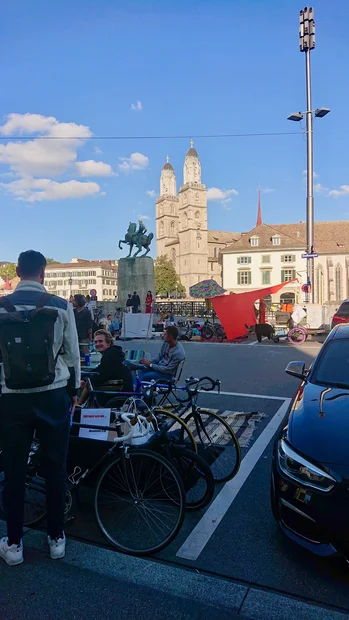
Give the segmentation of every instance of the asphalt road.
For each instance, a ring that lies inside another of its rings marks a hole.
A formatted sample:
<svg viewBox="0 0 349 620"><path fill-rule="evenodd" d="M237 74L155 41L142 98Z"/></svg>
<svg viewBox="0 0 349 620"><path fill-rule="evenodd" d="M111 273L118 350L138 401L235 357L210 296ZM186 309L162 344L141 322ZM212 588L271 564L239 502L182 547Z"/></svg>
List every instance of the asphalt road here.
<svg viewBox="0 0 349 620"><path fill-rule="evenodd" d="M324 606L333 606L349 614L349 571L344 561L317 558L289 541L279 530L272 517L269 499L269 491L272 439L286 412L289 401L296 389L298 383L283 372L289 360L302 360L309 366L322 346L317 342L307 342L302 347L264 342L256 345L251 341L240 345L205 343L185 343L187 358L182 377L210 375L221 380L223 393L202 396L202 404L219 409L223 416L235 411L246 415L246 434L243 449L244 462L234 484L222 491L223 484L217 488L216 499L211 506L198 513L188 513L181 531L173 543L154 559L146 560L150 563L158 562L168 566L178 565L192 568L201 573L217 576L309 601ZM86 491L82 496L82 510L76 510L77 520L67 528L67 533L76 538L104 546L105 542L95 524L92 511L89 507L90 492ZM155 342L126 343L128 348L144 348L153 355L161 345Z"/></svg>

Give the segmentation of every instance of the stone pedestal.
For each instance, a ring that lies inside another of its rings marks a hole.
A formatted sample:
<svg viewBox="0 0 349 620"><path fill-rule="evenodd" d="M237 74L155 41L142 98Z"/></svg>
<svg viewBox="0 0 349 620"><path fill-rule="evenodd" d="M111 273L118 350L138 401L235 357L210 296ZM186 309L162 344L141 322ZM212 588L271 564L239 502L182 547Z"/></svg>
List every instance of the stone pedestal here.
<svg viewBox="0 0 349 620"><path fill-rule="evenodd" d="M126 306L128 294L132 294L136 290L141 300L141 312L145 313L145 300L148 289L152 292L153 299L155 300L155 290L154 263L153 259L149 257L139 257L135 258L122 258L118 260L118 304L121 306Z"/></svg>

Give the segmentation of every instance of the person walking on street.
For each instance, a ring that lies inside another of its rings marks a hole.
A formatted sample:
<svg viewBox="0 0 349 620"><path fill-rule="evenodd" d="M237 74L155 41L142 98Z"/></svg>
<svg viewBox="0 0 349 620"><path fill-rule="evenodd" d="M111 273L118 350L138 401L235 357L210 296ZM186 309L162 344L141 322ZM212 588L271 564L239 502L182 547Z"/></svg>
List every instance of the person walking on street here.
<svg viewBox="0 0 349 620"><path fill-rule="evenodd" d="M149 290L147 293L145 301L145 311L147 314L151 314L152 313L152 309L153 299L151 291Z"/></svg>
<svg viewBox="0 0 349 620"><path fill-rule="evenodd" d="M29 250L19 255L17 270L20 281L14 293L0 299L0 350L3 362L1 374L2 395L1 402L1 435L3 446L4 481L3 499L7 525L7 536L0 540L0 556L9 566L23 563L23 525L26 471L29 454L34 432L40 441L43 469L46 483L48 543L51 559L64 558L66 541L63 528L66 491L66 464L70 426L70 414L74 412L80 380L80 359L77 333L72 307L66 300L48 293L43 285L45 273L46 259L41 253Z"/></svg>
<svg viewBox="0 0 349 620"><path fill-rule="evenodd" d="M79 344L85 343L87 344L92 342L92 319L90 311L86 306L86 301L83 295L75 294L73 299L74 313L77 331L79 340ZM89 346L81 346L81 350L83 355L89 354Z"/></svg>
<svg viewBox="0 0 349 620"><path fill-rule="evenodd" d="M136 291L134 291L132 298L132 312L134 313L138 313L140 306L140 298Z"/></svg>

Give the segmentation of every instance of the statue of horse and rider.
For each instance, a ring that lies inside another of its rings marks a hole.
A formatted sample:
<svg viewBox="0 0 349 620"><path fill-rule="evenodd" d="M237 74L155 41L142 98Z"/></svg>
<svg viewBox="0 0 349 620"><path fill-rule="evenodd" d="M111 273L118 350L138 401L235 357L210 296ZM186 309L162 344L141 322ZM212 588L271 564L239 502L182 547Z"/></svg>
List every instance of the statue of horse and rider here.
<svg viewBox="0 0 349 620"><path fill-rule="evenodd" d="M119 240L119 250L123 249L121 244L127 244L131 247L127 258L136 258L143 248L147 251L141 256L146 256L150 250L150 245L154 235L153 233L145 234L147 230L146 226L143 224L142 220L139 220L139 225L137 231L137 224L129 222L129 227L124 240ZM137 246L138 249L133 256L131 256L132 252L134 246Z"/></svg>

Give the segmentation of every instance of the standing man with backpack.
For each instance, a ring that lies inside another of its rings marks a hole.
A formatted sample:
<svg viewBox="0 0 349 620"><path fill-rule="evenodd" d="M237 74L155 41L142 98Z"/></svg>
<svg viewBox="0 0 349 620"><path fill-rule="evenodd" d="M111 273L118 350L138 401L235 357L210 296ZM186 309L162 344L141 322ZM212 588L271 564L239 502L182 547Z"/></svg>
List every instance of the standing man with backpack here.
<svg viewBox="0 0 349 620"><path fill-rule="evenodd" d="M3 498L7 524L7 537L0 539L0 556L9 566L23 563L23 524L26 468L34 430L39 440L42 453L42 463L46 480L47 504L48 542L51 559L59 559L65 556L65 537L63 528L65 503L66 464L70 424L70 412L74 412L77 390L80 385L80 359L77 333L73 311L68 302L54 295L48 294L43 284L45 275L46 259L41 253L31 250L21 253L18 259L17 274L21 280L13 294L0 298L0 350L3 362L1 375L2 393L0 410L5 480Z"/></svg>

